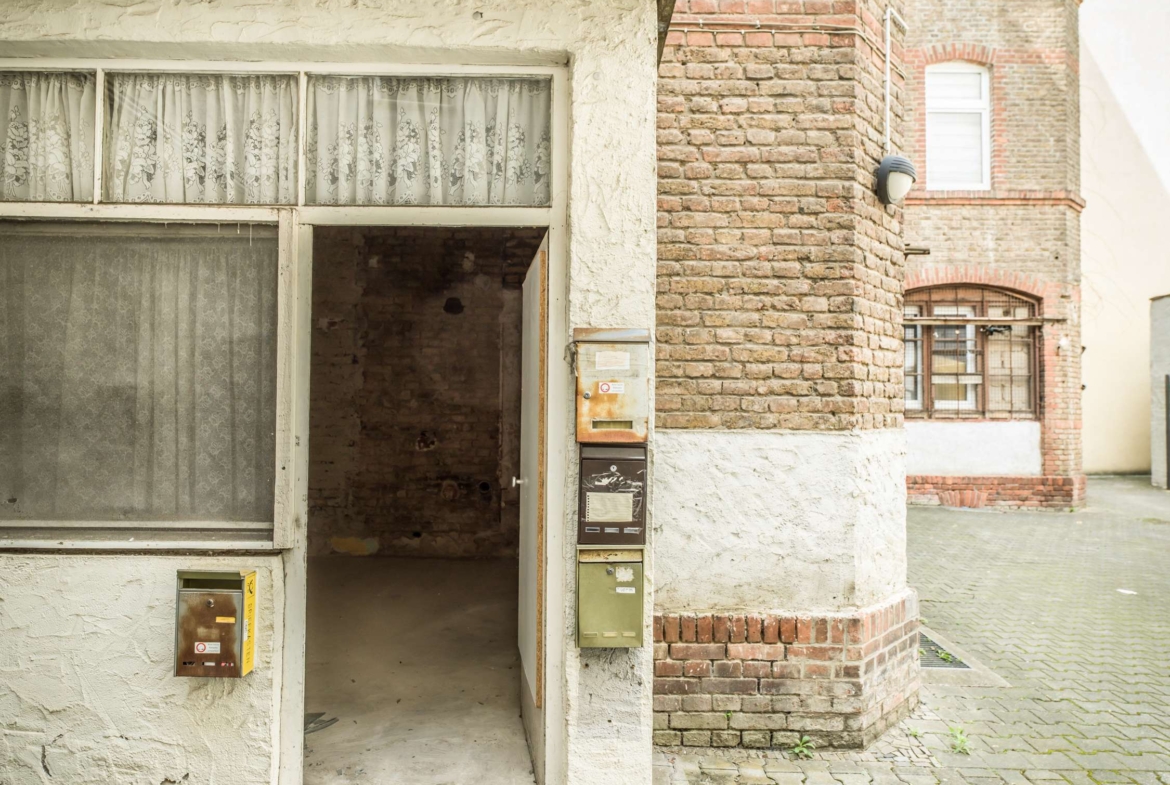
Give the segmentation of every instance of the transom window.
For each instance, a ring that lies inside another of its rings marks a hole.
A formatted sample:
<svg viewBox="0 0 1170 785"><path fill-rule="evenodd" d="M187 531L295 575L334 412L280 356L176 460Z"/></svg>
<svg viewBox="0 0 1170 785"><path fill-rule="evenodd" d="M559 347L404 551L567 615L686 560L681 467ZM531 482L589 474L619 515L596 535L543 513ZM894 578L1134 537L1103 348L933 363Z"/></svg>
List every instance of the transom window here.
<svg viewBox="0 0 1170 785"><path fill-rule="evenodd" d="M985 287L945 286L910 291L905 298L904 323L905 351L905 404L907 416L954 418L1026 419L1036 416L1037 303L1010 292Z"/></svg>
<svg viewBox="0 0 1170 785"><path fill-rule="evenodd" d="M0 71L0 201L248 205L489 205L542 207L551 204L551 79L496 76L420 77L321 75L309 73L177 73L98 71L88 72Z"/></svg>
<svg viewBox="0 0 1170 785"><path fill-rule="evenodd" d="M927 188L935 190L990 190L991 122L988 69L970 63L952 62L930 66L926 70L926 142Z"/></svg>

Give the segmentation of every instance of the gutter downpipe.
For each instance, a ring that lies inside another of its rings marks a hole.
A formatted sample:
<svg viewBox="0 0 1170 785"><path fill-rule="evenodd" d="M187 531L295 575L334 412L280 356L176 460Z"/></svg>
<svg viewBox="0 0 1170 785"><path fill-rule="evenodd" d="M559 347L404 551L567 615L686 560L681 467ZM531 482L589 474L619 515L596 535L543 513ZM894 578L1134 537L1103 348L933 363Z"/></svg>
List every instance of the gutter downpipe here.
<svg viewBox="0 0 1170 785"><path fill-rule="evenodd" d="M891 6L887 6L884 21L885 55L884 112L884 155L890 155L892 151L891 132L891 71L892 43L891 26L892 22L895 18L899 26L904 33L908 31L908 26L900 14Z"/></svg>

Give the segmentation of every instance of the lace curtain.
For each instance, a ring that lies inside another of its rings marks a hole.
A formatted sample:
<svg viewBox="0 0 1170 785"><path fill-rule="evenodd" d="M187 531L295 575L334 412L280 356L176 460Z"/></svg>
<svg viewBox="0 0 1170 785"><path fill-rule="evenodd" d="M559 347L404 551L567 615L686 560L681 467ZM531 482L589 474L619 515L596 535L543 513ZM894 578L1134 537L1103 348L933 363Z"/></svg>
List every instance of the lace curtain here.
<svg viewBox="0 0 1170 785"><path fill-rule="evenodd" d="M307 95L306 202L320 204L367 205L411 204L426 205L546 205L550 204L550 155L551 82L534 79L462 78L402 79L398 78L311 76Z"/></svg>
<svg viewBox="0 0 1170 785"><path fill-rule="evenodd" d="M91 202L93 197L95 78L92 74L39 73L35 72L0 72L0 201L23 201Z"/></svg>
<svg viewBox="0 0 1170 785"><path fill-rule="evenodd" d="M49 232L0 227L0 519L115 520L274 520L277 248L275 238L183 232L128 235L125 228L87 227L85 235L54 226Z"/></svg>
<svg viewBox="0 0 1170 785"><path fill-rule="evenodd" d="M104 198L114 202L229 204L290 204L296 202L297 176L296 109L299 95L295 76L186 75L166 74L108 74L106 135L105 139Z"/></svg>

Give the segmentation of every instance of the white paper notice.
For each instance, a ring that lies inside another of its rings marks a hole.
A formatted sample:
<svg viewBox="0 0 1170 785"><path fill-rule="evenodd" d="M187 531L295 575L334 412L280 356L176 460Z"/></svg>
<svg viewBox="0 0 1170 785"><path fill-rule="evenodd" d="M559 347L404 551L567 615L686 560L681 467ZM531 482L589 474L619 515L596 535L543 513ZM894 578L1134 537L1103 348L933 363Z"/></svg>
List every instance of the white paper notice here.
<svg viewBox="0 0 1170 785"><path fill-rule="evenodd" d="M630 353L621 351L597 351L595 358L596 370L629 370L630 366Z"/></svg>
<svg viewBox="0 0 1170 785"><path fill-rule="evenodd" d="M633 493L610 493L586 492L586 522L625 522L633 519Z"/></svg>

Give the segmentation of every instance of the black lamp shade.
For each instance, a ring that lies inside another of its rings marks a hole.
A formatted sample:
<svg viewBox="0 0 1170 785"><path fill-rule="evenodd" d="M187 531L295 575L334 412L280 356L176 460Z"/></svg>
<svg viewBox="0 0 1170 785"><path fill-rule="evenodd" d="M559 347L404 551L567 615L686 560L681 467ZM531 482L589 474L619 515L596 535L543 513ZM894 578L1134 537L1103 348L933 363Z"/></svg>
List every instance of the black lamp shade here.
<svg viewBox="0 0 1170 785"><path fill-rule="evenodd" d="M909 176L911 183L916 181L917 177L915 168L911 161L905 157L894 155L887 155L881 161L877 173L876 193L883 204L891 204L899 202L903 199L908 188L900 194L896 192L901 189L895 188L893 194L890 187L891 175L899 174Z"/></svg>

